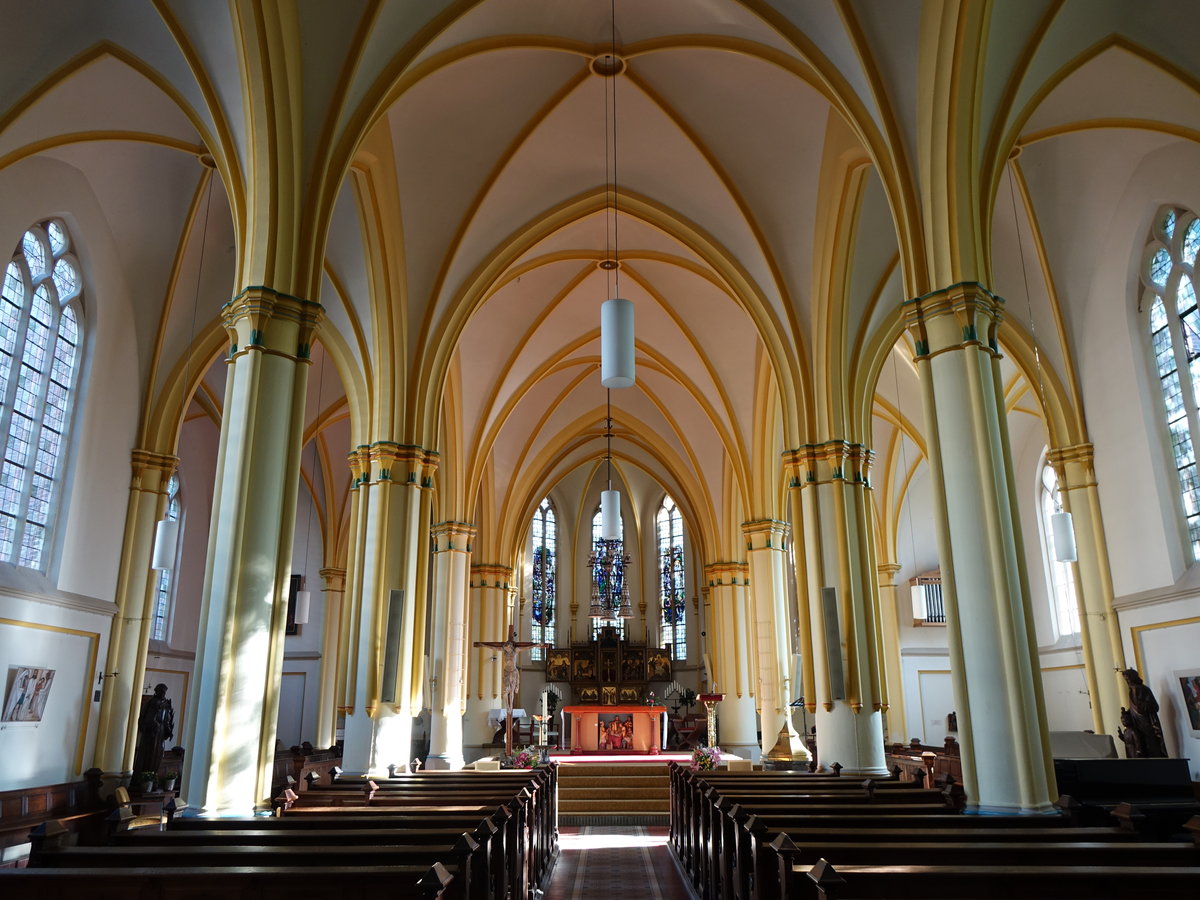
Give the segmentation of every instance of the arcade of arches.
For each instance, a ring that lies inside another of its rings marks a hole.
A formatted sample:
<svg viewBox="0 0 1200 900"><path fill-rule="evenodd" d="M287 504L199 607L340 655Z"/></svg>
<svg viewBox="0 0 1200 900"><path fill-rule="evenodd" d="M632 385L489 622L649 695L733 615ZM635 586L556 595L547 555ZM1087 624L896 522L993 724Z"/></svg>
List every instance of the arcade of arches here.
<svg viewBox="0 0 1200 900"><path fill-rule="evenodd" d="M1125 695L1117 670L1134 665L1159 697L1170 754L1200 759L1200 719L1179 679L1200 667L1199 363L1194 272L1200 240L1200 66L1195 17L1166 0L904 0L896 2L745 0L466 0L293 3L282 0L51 0L6 7L0 75L0 236L12 250L0 306L0 673L6 676L0 789L68 781L93 765L115 779L131 769L141 695L167 683L187 761L181 799L208 810L245 811L267 800L275 744L342 742L348 772L377 772L420 755L453 767L491 751L501 660L474 641L545 639L560 648L590 639L592 523L608 480L620 492L632 616L620 620L629 641L671 649L679 688L722 690L721 746L748 758L815 723L821 759L864 774L883 771L885 742L959 738L969 801L978 810L1047 811L1053 798L1052 732L1116 732ZM637 384L611 392L611 477L605 461L607 397L600 383L600 304L618 291L635 305ZM912 580L939 571L946 617L913 611ZM524 652L520 707L536 712L546 685L544 662ZM151 569L157 521L176 520L180 538L165 569ZM1078 559L1057 562L1049 523L1069 510ZM307 623L289 623L288 597L296 587L312 594ZM40 687L35 703L13 690L20 674Z"/></svg>

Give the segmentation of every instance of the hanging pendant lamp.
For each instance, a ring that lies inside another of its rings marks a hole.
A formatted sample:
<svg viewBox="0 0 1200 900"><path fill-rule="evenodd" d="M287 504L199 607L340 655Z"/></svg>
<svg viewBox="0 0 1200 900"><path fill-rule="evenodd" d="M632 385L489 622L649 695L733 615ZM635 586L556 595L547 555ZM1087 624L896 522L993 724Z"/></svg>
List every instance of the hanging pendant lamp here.
<svg viewBox="0 0 1200 900"><path fill-rule="evenodd" d="M601 384L608 389L631 388L636 383L634 329L634 307L631 301L615 297L604 302L601 307Z"/></svg>

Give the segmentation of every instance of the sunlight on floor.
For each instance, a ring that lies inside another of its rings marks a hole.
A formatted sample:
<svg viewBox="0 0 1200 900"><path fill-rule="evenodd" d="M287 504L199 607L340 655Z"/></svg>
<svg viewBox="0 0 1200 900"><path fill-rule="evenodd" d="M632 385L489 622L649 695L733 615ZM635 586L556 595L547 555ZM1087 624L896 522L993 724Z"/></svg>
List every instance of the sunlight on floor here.
<svg viewBox="0 0 1200 900"><path fill-rule="evenodd" d="M598 849L654 847L665 845L669 839L666 835L624 834L609 833L561 834L559 841L561 850L594 850Z"/></svg>

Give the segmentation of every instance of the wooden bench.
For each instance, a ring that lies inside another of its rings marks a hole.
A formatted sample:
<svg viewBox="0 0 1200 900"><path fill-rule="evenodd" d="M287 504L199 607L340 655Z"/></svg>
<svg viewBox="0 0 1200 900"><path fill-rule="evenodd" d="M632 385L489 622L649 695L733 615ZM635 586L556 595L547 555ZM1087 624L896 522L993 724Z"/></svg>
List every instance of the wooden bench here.
<svg viewBox="0 0 1200 900"><path fill-rule="evenodd" d="M891 900L960 900L966 896L978 900L1083 900L1149 900L1193 900L1200 895L1200 867L1161 867L1148 871L1117 866L1090 866L1086 867L1018 865L1006 866L932 865L874 866L837 866L823 860L815 865L797 867L795 874L808 882L791 896L819 900L860 900L885 897Z"/></svg>

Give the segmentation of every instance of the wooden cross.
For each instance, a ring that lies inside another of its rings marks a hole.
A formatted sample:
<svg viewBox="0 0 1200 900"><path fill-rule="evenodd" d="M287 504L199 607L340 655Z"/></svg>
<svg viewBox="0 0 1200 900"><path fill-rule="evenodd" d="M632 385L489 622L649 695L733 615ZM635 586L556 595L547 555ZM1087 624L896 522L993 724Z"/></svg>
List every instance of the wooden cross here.
<svg viewBox="0 0 1200 900"><path fill-rule="evenodd" d="M499 642L477 641L472 646L496 648L502 651L502 691L506 708L505 743L506 755L511 757L513 753L512 744L512 725L513 711L519 687L519 671L517 663L517 655L520 650L536 647L552 647L547 643L517 641L516 629L512 629L507 641Z"/></svg>

